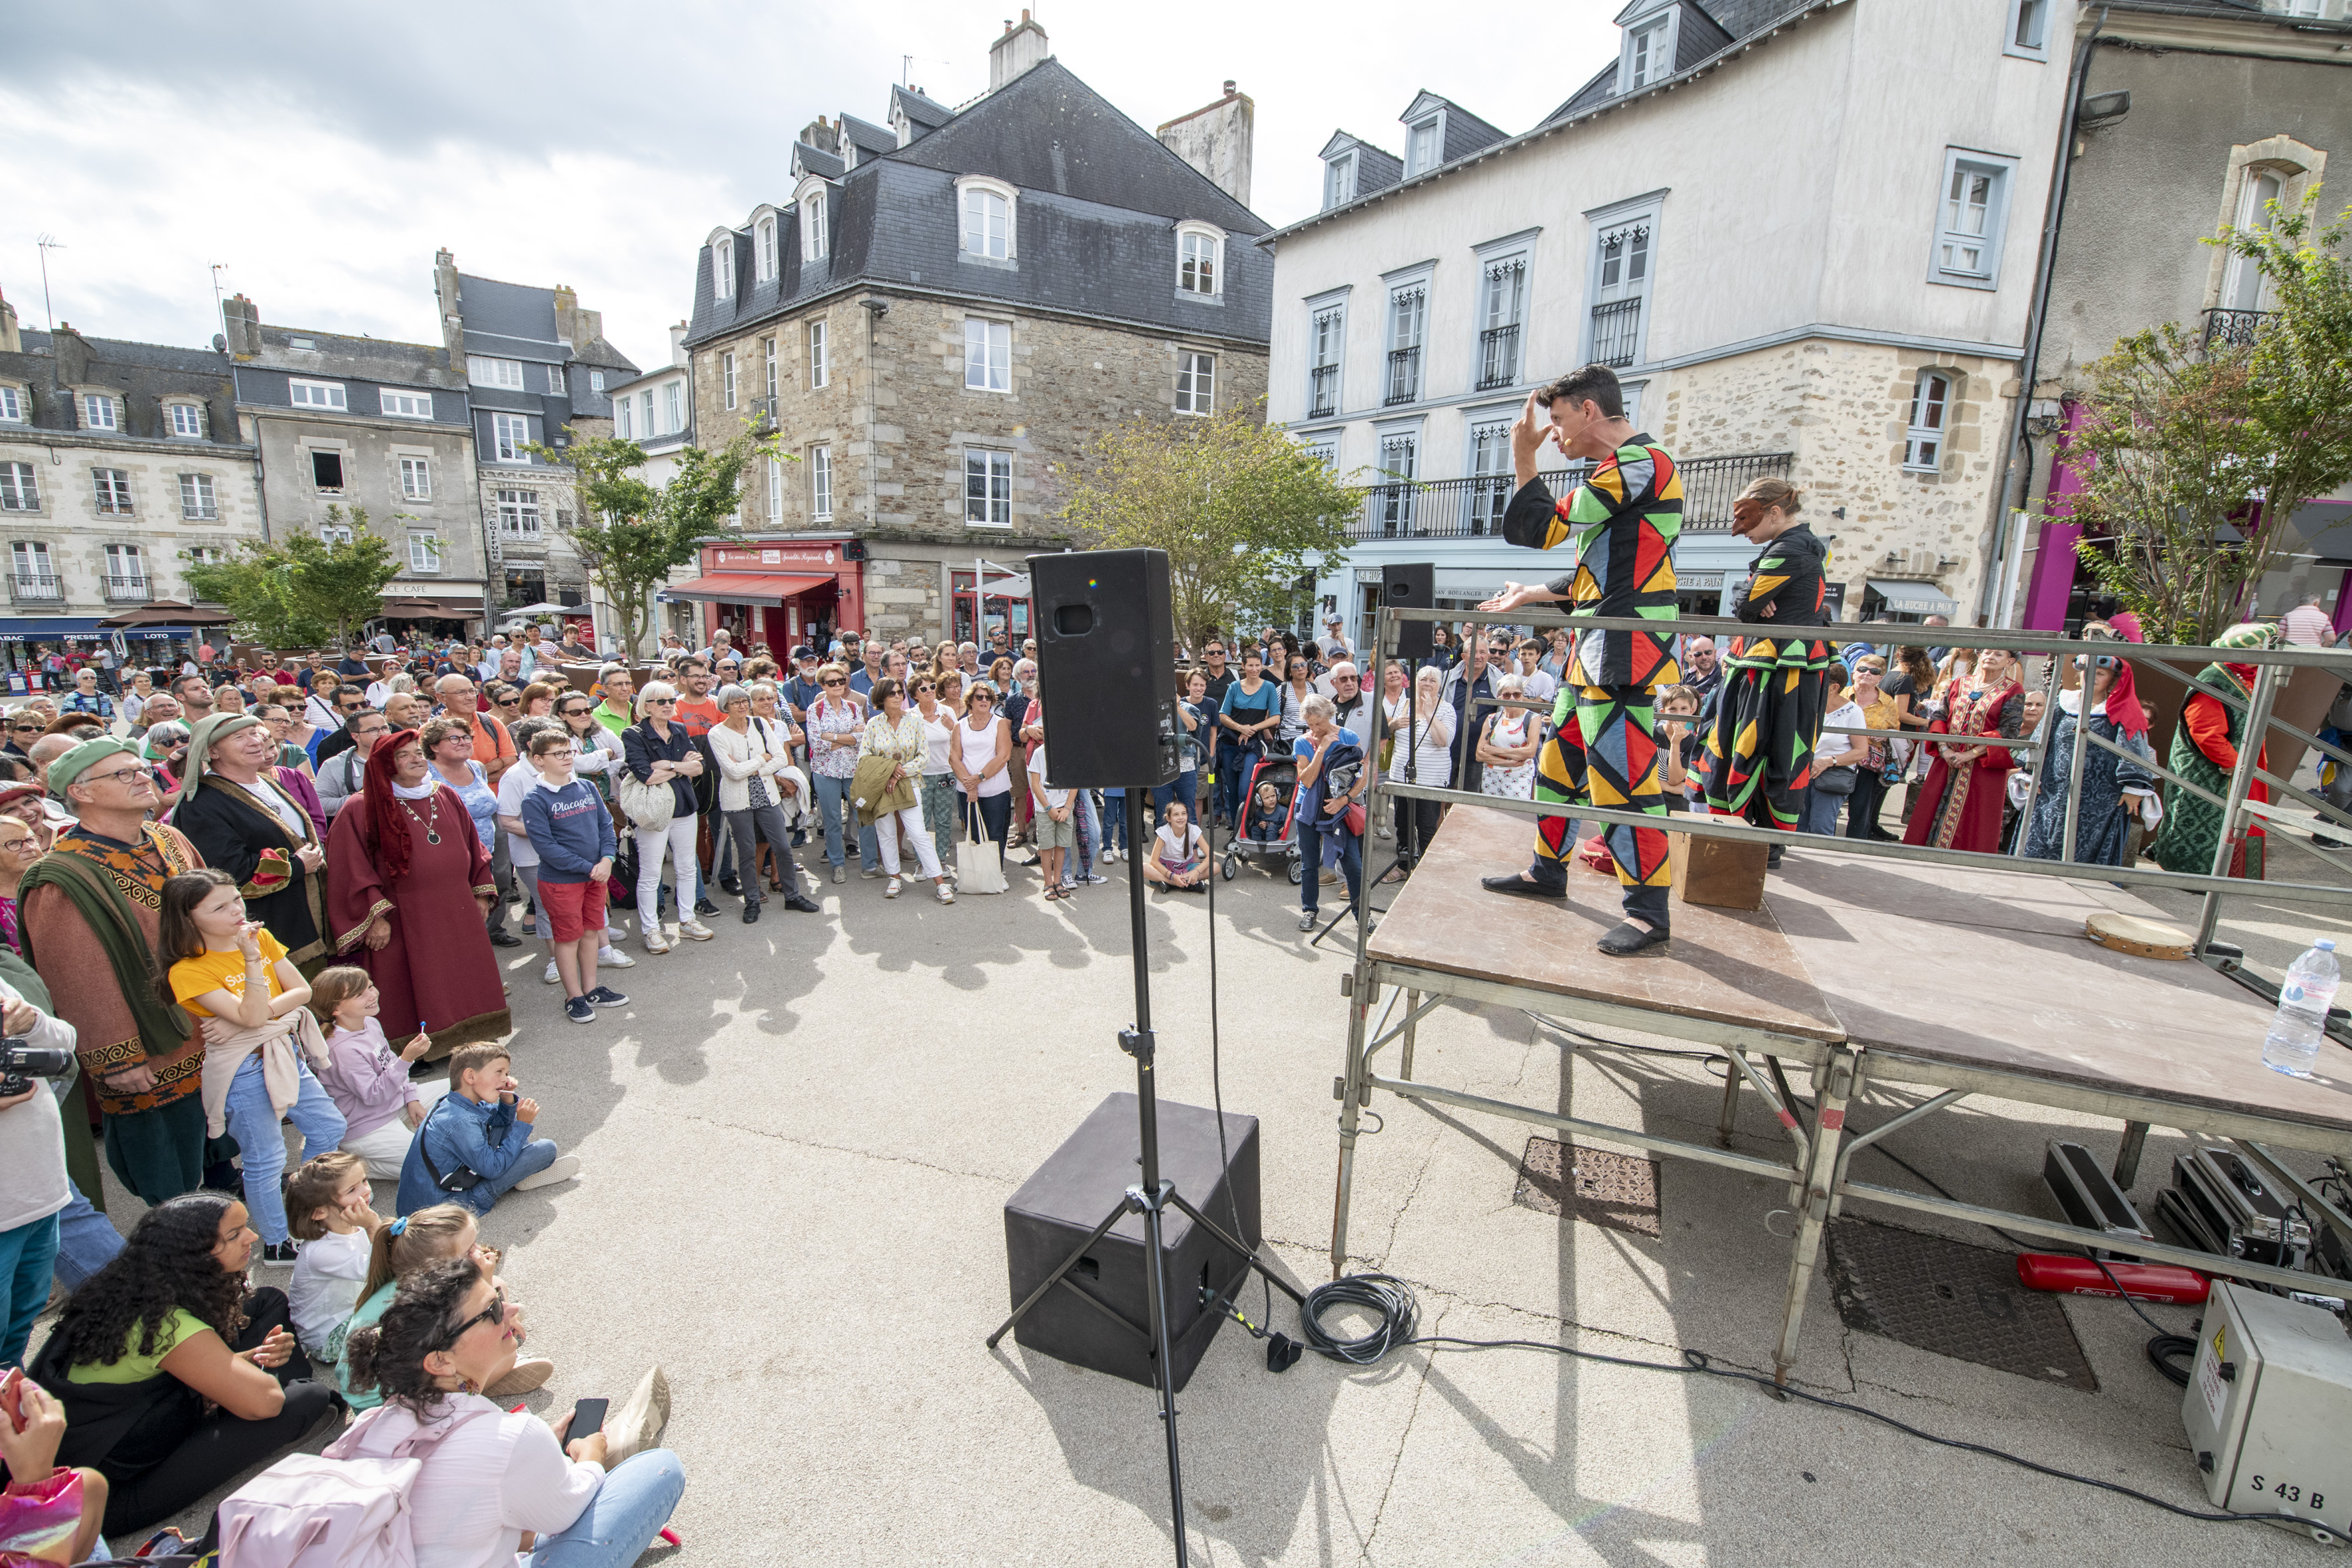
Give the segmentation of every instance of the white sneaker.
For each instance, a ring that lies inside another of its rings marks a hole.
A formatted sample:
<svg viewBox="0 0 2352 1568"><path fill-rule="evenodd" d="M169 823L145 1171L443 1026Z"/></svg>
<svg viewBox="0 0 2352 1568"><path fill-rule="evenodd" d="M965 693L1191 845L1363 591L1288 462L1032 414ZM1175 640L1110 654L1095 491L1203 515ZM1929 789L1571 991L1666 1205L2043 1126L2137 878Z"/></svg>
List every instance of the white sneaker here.
<svg viewBox="0 0 2352 1568"><path fill-rule="evenodd" d="M658 928L648 929L645 941L645 947L649 953L658 955L670 952L673 944Z"/></svg>
<svg viewBox="0 0 2352 1568"><path fill-rule="evenodd" d="M561 978L557 965L554 961L550 960L542 975L543 982L547 984L560 984Z"/></svg>
<svg viewBox="0 0 2352 1568"><path fill-rule="evenodd" d="M878 868L861 868L860 877L866 879L879 879L885 876L885 872Z"/></svg>
<svg viewBox="0 0 2352 1568"><path fill-rule="evenodd" d="M604 932L607 944L616 943L625 940L628 933L625 926L609 924Z"/></svg>
<svg viewBox="0 0 2352 1568"><path fill-rule="evenodd" d="M899 896L901 889L901 879L896 876L892 876L887 880L884 895L887 899L894 899Z"/></svg>
<svg viewBox="0 0 2352 1568"><path fill-rule="evenodd" d="M688 920L680 921L679 933L682 938L698 941L709 940L716 934L698 920Z"/></svg>
<svg viewBox="0 0 2352 1568"><path fill-rule="evenodd" d="M1105 849L1104 859L1108 862L1115 863L1120 859L1120 852L1115 847Z"/></svg>
<svg viewBox="0 0 2352 1568"><path fill-rule="evenodd" d="M939 902L942 904L952 904L956 900L953 887L944 880L936 885L937 889L936 896Z"/></svg>
<svg viewBox="0 0 2352 1568"><path fill-rule="evenodd" d="M625 969L634 967L635 960L614 946L608 944L600 949L598 958L600 967Z"/></svg>
<svg viewBox="0 0 2352 1568"><path fill-rule="evenodd" d="M581 1167L580 1157L572 1154L560 1155L547 1169L524 1178L516 1184L511 1190L521 1191L567 1181L576 1176Z"/></svg>

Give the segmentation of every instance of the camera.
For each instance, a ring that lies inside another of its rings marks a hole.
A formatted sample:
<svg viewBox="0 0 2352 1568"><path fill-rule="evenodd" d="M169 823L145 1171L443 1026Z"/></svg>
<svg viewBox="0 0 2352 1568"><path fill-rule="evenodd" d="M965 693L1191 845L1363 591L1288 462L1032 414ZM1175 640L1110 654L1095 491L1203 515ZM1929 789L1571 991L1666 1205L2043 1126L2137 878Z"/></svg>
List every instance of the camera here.
<svg viewBox="0 0 2352 1568"><path fill-rule="evenodd" d="M0 1100L22 1094L29 1086L31 1079L55 1079L68 1076L74 1070L75 1056L72 1050L30 1047L22 1037L0 1037Z"/></svg>

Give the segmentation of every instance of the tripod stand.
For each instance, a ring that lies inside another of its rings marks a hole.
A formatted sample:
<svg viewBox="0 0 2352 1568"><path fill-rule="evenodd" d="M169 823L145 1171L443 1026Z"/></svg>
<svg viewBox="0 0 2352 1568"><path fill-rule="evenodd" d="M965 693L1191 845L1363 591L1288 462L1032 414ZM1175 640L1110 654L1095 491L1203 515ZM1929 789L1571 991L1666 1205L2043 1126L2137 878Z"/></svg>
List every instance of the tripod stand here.
<svg viewBox="0 0 2352 1568"><path fill-rule="evenodd" d="M1259 1260L1255 1251L1207 1217L1160 1174L1155 1076L1156 1040L1150 1025L1149 965L1146 951L1144 880L1131 858L1128 867L1136 1024L1118 1034L1119 1047L1136 1060L1142 1176L1138 1185L1129 1187L1099 1224L984 1342L991 1351L1057 1284L1124 1325L1127 1321L1069 1279L1070 1273L1123 1216L1139 1213L1144 1221L1149 1312L1148 1334L1167 1447L1176 1561L1180 1568L1187 1568L1189 1560L1171 1365L1171 1352L1161 1227L1165 1208L1171 1205L1224 1246L1246 1258L1250 1267L1303 1307L1304 1296ZM1139 786L1125 791L1130 831L1141 825L1148 792Z"/></svg>
<svg viewBox="0 0 2352 1568"><path fill-rule="evenodd" d="M1386 877L1401 866L1417 865L1420 856L1418 804L1405 812L1390 861L1374 873L1368 868L1360 874L1356 898L1347 902L1310 939L1308 946L1318 946L1350 910L1356 911L1360 927L1366 910L1375 914L1386 912L1371 909L1372 889L1384 883ZM1417 670L1406 678L1407 721L1404 755L1405 783L1410 785L1417 783L1416 742L1418 738ZM1378 810L1381 803L1378 765L1380 735L1376 728L1365 765L1375 767L1375 788L1367 794L1370 810ZM1370 700L1385 725L1385 710L1377 695ZM1320 875L1320 868L1304 868L1304 875ZM1368 821L1368 831L1376 825Z"/></svg>

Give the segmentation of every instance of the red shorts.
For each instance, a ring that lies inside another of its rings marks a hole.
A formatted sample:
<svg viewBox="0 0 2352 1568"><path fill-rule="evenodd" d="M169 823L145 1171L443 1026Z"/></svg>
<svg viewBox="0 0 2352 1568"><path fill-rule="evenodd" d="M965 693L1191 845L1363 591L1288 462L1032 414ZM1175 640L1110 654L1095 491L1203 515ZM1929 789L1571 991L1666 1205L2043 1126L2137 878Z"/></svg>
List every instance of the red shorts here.
<svg viewBox="0 0 2352 1568"><path fill-rule="evenodd" d="M538 890L539 901L550 940L560 943L578 941L591 931L603 932L606 922L606 884L592 879L580 883L540 882Z"/></svg>

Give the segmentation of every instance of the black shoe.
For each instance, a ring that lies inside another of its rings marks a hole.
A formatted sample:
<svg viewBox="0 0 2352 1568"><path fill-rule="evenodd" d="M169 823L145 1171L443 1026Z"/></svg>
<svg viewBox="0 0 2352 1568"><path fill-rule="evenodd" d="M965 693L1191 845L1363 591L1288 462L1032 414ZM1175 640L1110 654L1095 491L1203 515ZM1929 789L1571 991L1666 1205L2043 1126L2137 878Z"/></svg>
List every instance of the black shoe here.
<svg viewBox="0 0 2352 1568"><path fill-rule="evenodd" d="M509 948L523 945L522 939L507 931L502 929L489 931L489 940L494 946L501 948Z"/></svg>
<svg viewBox="0 0 2352 1568"><path fill-rule="evenodd" d="M298 1244L290 1239L274 1244L265 1244L260 1250L260 1260L264 1265L291 1267L297 1262Z"/></svg>
<svg viewBox="0 0 2352 1568"><path fill-rule="evenodd" d="M756 901L747 901L743 906L740 917L741 922L747 925L759 921L761 905Z"/></svg>
<svg viewBox="0 0 2352 1568"><path fill-rule="evenodd" d="M629 997L608 985L602 984L584 994L584 999L593 1005L604 1006L619 1006L628 1005Z"/></svg>
<svg viewBox="0 0 2352 1568"><path fill-rule="evenodd" d="M1772 845L1769 849L1767 864L1768 869L1776 869L1781 866L1785 847L1779 845Z"/></svg>
<svg viewBox="0 0 2352 1568"><path fill-rule="evenodd" d="M719 879L718 884L721 890L732 896L740 896L742 890L738 876L730 874Z"/></svg>
<svg viewBox="0 0 2352 1568"><path fill-rule="evenodd" d="M705 897L698 899L695 907L695 912L698 917L706 916L714 916L721 912L714 901Z"/></svg>
<svg viewBox="0 0 2352 1568"><path fill-rule="evenodd" d="M1557 886L1531 880L1522 873L1481 878L1481 886L1490 892L1547 900L1560 899L1566 894L1565 879Z"/></svg>
<svg viewBox="0 0 2352 1568"><path fill-rule="evenodd" d="M782 899L783 905L788 910L805 913L822 913L821 906L803 893L794 892Z"/></svg>
<svg viewBox="0 0 2352 1568"><path fill-rule="evenodd" d="M1601 938L1597 944L1600 952L1610 956L1624 956L1638 952L1649 947L1664 945L1670 939L1670 931L1664 929L1641 929L1625 921L1620 923Z"/></svg>

